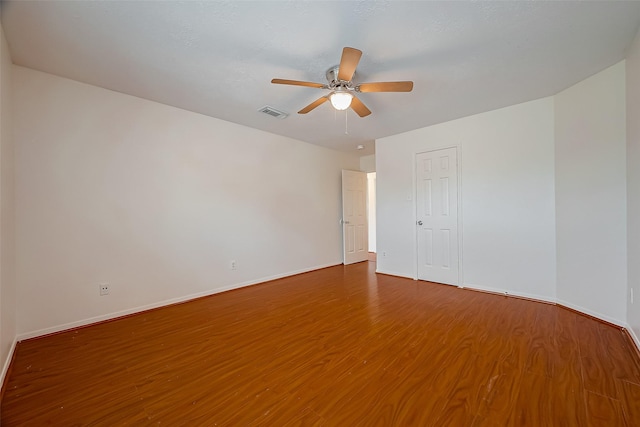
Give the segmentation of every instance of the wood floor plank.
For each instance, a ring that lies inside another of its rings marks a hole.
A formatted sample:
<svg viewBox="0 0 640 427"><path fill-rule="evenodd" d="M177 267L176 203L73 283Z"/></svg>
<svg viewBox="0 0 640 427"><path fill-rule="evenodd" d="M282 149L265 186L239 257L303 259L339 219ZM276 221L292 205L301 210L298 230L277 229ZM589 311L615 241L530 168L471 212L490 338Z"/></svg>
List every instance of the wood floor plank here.
<svg viewBox="0 0 640 427"><path fill-rule="evenodd" d="M635 363L627 363L635 359L633 354L627 344L627 336L620 329L609 327L608 325L600 324L597 329L599 339L602 345L598 346L599 351L598 355L602 358L606 358L609 362L610 372L615 378L638 384L640 384L640 367Z"/></svg>
<svg viewBox="0 0 640 427"><path fill-rule="evenodd" d="M628 425L625 421L622 407L618 400L588 391L586 393L586 403L588 419L588 427L594 427L628 426Z"/></svg>
<svg viewBox="0 0 640 427"><path fill-rule="evenodd" d="M592 355L581 357L584 386L586 390L616 399L618 395L616 383L616 379L613 375L613 365L610 360Z"/></svg>
<svg viewBox="0 0 640 427"><path fill-rule="evenodd" d="M547 376L525 371L521 380L517 399L509 421L506 425L511 426L531 426L548 427L553 426L558 414L553 412L553 400L558 397L554 395L551 385L551 379Z"/></svg>
<svg viewBox="0 0 640 427"><path fill-rule="evenodd" d="M522 374L522 370L513 370L509 369L505 370L500 366L496 366L495 370L485 386L485 393L479 405L477 413L471 425L475 427L506 426L510 420L516 403L514 396L518 395Z"/></svg>
<svg viewBox="0 0 640 427"><path fill-rule="evenodd" d="M632 427L640 418L640 385L626 381L621 380L618 387L621 404L627 425Z"/></svg>
<svg viewBox="0 0 640 427"><path fill-rule="evenodd" d="M454 385L446 397L446 401L437 420L436 425L441 426L471 426L480 410L481 404L487 393L487 389L486 385L490 380L490 376L496 363L495 361L485 357L479 355L470 358L469 362L461 369L460 373L453 381Z"/></svg>
<svg viewBox="0 0 640 427"><path fill-rule="evenodd" d="M18 343L0 409L1 426L44 425L164 425L391 426L395 425L444 426L640 426L640 361L626 335L619 329L557 306L426 282L375 274L375 264L367 262L348 266L338 266L264 283L37 339Z"/></svg>

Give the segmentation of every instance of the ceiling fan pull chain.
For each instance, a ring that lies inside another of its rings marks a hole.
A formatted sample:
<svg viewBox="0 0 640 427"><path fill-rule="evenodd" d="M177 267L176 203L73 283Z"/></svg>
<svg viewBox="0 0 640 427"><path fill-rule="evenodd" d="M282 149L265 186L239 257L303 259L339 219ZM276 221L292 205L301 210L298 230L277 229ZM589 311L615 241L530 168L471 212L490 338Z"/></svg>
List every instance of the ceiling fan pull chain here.
<svg viewBox="0 0 640 427"><path fill-rule="evenodd" d="M349 135L348 132L348 112L349 111L345 110L345 135Z"/></svg>

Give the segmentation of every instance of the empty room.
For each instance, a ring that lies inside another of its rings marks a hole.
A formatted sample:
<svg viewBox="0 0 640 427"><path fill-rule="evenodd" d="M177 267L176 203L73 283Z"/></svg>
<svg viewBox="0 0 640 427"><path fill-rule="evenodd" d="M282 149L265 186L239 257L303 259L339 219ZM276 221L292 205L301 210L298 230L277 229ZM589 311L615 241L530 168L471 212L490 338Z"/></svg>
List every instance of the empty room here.
<svg viewBox="0 0 640 427"><path fill-rule="evenodd" d="M640 1L26 1L0 2L0 426L79 425L338 426L640 426Z"/></svg>

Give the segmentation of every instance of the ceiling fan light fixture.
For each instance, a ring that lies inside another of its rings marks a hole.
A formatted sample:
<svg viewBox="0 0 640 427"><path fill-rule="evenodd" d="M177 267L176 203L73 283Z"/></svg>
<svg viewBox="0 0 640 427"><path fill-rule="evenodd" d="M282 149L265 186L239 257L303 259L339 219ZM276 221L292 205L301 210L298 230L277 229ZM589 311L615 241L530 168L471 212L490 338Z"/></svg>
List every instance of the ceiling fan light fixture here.
<svg viewBox="0 0 640 427"><path fill-rule="evenodd" d="M330 95L330 100L332 105L335 109L340 111L345 110L350 107L353 96L351 93L343 91L336 91Z"/></svg>

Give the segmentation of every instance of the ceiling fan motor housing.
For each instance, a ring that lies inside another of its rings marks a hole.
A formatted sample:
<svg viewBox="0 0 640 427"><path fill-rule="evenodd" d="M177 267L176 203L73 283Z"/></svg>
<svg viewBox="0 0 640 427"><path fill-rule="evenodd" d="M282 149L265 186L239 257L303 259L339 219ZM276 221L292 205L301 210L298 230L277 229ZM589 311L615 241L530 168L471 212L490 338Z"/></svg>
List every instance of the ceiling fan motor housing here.
<svg viewBox="0 0 640 427"><path fill-rule="evenodd" d="M328 69L325 75L329 84L329 89L343 88L349 90L354 90L354 88L351 81L347 81L339 80L338 78L339 68L339 64ZM356 73L354 72L352 80Z"/></svg>

